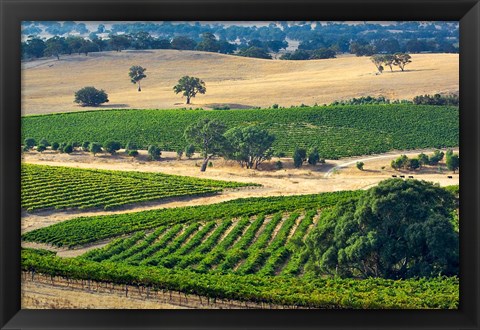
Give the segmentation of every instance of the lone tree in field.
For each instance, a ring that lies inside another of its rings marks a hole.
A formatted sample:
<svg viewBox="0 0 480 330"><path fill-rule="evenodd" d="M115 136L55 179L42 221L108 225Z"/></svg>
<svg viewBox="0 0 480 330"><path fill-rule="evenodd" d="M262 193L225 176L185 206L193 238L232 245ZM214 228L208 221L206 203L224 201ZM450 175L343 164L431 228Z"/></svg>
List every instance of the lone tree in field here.
<svg viewBox="0 0 480 330"><path fill-rule="evenodd" d="M74 103L78 103L82 106L97 106L103 103L109 102L108 97L104 90L99 90L93 87L85 87L75 92L75 98Z"/></svg>
<svg viewBox="0 0 480 330"><path fill-rule="evenodd" d="M133 84L138 84L138 92L142 91L141 90L141 88L140 81L144 78L146 78L145 72L146 70L147 69L140 66L131 66L129 72L129 76Z"/></svg>
<svg viewBox="0 0 480 330"><path fill-rule="evenodd" d="M222 135L225 133L226 129L225 125L221 122L214 119L205 118L187 127L184 133L184 136L187 142L195 146L201 153L204 159L201 167L201 171L204 172L211 158L222 153L225 147L225 137Z"/></svg>
<svg viewBox="0 0 480 330"><path fill-rule="evenodd" d="M379 54L375 55L374 54L371 58L371 60L374 64L379 72L381 73L383 71L383 67L382 65L384 62L384 56Z"/></svg>
<svg viewBox="0 0 480 330"><path fill-rule="evenodd" d="M196 96L197 93L204 94L206 93L206 89L204 81L196 77L184 76L179 80L177 85L172 88L176 94L183 92L183 96L187 98L186 104L190 104L190 99Z"/></svg>
<svg viewBox="0 0 480 330"><path fill-rule="evenodd" d="M411 63L411 57L409 54L403 53L396 53L395 55L394 53L393 65L397 66L402 70L400 71L404 71L405 66L409 63Z"/></svg>
<svg viewBox="0 0 480 330"><path fill-rule="evenodd" d="M306 242L308 252L311 258L307 268L319 274L331 274L343 277L376 277L394 279L417 277L433 277L441 275L458 275L459 255L459 237L453 226L453 212L455 208L455 198L453 194L435 184L423 181L413 180L389 179L382 182L377 186L368 190L357 199L342 201L331 209L322 213L322 217Z"/></svg>
<svg viewBox="0 0 480 330"><path fill-rule="evenodd" d="M228 158L235 160L243 167L246 166L247 169L257 169L258 165L262 163L263 161L271 159L273 152L271 148L276 137L267 131L256 126L248 126L246 127L236 127L229 130L224 134L228 142L228 149L226 153Z"/></svg>

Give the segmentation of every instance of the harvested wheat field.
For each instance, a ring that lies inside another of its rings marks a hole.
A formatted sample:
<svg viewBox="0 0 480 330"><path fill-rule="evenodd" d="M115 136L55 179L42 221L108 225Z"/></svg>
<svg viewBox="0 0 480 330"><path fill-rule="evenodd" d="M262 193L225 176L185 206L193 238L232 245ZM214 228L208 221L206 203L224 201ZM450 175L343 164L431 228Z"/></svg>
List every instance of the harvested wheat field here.
<svg viewBox="0 0 480 330"><path fill-rule="evenodd" d="M330 103L337 100L363 96L384 96L390 99L412 99L415 95L458 92L459 74L459 54L412 54L412 63L408 64L404 73L395 67L393 73L387 68L382 75L376 75L376 68L368 57L343 56L333 59L298 61L268 60L194 51L160 50L131 51L91 53L87 56L81 55L62 56L60 60L52 59L24 62L22 66L22 115L88 110L106 108L185 108L185 99L173 92L172 88L183 75L197 76L206 82L207 93L192 99L191 108L210 108L216 105L228 105L232 108L258 107L268 107L274 104L287 107L304 103L308 105ZM93 86L108 92L109 102L97 108L82 107L73 102L75 91L86 86ZM147 68L147 77L142 82L142 91L138 92L136 86L129 81L128 70L133 65L140 65Z"/></svg>

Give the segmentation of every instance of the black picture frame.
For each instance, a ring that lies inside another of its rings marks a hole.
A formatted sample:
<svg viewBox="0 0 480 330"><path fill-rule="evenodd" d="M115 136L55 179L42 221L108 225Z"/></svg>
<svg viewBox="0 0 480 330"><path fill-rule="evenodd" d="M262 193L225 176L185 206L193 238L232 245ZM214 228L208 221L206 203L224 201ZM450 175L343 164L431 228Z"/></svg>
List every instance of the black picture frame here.
<svg viewBox="0 0 480 330"><path fill-rule="evenodd" d="M223 1L217 0L139 0L76 0L72 1L58 0L0 0L1 22L1 131L0 164L1 176L0 325L2 329L240 329L479 329L479 281L480 277L479 266L479 216L480 120L480 5L478 0L423 0L419 1L333 0L324 1L302 0L252 1L246 0ZM20 303L20 106L21 99L20 44L20 24L21 20L76 20L83 21L170 20L221 21L264 20L381 20L460 21L460 142L462 153L460 184L461 197L460 208L461 217L460 226L461 244L460 301L459 310L219 310L21 310Z"/></svg>

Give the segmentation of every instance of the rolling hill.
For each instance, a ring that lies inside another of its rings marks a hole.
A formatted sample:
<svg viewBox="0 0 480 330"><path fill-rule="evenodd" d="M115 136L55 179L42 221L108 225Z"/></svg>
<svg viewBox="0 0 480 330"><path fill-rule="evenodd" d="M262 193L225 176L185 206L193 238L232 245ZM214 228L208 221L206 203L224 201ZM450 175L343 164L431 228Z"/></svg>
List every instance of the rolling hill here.
<svg viewBox="0 0 480 330"><path fill-rule="evenodd" d="M406 72L385 70L382 75L376 75L375 67L368 57L343 56L335 59L296 61L266 60L195 51L159 50L130 51L92 53L87 56L79 55L63 56L60 60L46 59L22 63L22 115L78 111L93 108L83 108L73 102L75 91L85 86L93 86L108 93L110 102L99 108L137 109L142 108L185 108L185 99L173 92L172 88L181 76L187 75L199 77L206 82L207 94L196 96L191 107L207 108L220 104L227 104L232 108L242 108L255 106L268 107L275 103L287 107L304 103L309 105L329 103L336 100L370 95L375 96L383 95L391 99L410 99L419 94L459 92L459 54L414 54ZM138 93L128 76L128 71L131 65L140 65L147 68L147 77L142 82L142 92Z"/></svg>

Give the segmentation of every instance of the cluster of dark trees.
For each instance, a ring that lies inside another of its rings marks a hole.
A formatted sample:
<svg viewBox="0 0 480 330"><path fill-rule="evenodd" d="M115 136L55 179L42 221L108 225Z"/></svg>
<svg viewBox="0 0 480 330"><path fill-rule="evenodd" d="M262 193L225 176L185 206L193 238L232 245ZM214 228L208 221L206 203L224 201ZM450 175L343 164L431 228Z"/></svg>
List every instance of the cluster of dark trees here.
<svg viewBox="0 0 480 330"><path fill-rule="evenodd" d="M392 38L388 39L379 39L371 41L370 42L363 39L359 39L350 43L349 46L349 52L358 56L369 56L380 53L420 53L424 52L435 53L458 53L459 51L458 42L453 43L449 40L439 39L428 40L422 39L412 39L402 42L397 39Z"/></svg>
<svg viewBox="0 0 480 330"><path fill-rule="evenodd" d="M436 94L432 95L422 95L416 96L412 99L414 104L427 105L441 105L458 106L459 104L459 96L455 94L443 95L439 94Z"/></svg>
<svg viewBox="0 0 480 330"><path fill-rule="evenodd" d="M310 257L306 269L323 275L328 274L343 277L367 278L374 277L393 279L424 277L451 276L458 275L459 265L459 235L455 229L453 216L456 206L455 197L452 193L430 182L415 180L390 179L381 182L375 187L368 190L359 197L340 202L331 208L322 212L321 219L306 240L307 253Z"/></svg>
<svg viewBox="0 0 480 330"><path fill-rule="evenodd" d="M204 118L192 124L185 129L184 136L188 144L192 146L200 152L203 158L203 162L201 166L201 172L205 171L211 159L216 156L223 156L224 158L237 161L241 166L250 169L256 169L263 162L270 159L273 154L272 145L275 140L275 136L269 133L268 131L257 126L251 126L235 127L228 130L225 124L219 120Z"/></svg>
<svg viewBox="0 0 480 330"><path fill-rule="evenodd" d="M405 70L405 66L409 63L411 63L411 56L406 53L396 53L394 54L378 54L371 57L372 61L377 68L381 74L386 66L388 66L392 72L393 70L393 66L397 66L403 71Z"/></svg>
<svg viewBox="0 0 480 330"><path fill-rule="evenodd" d="M267 26L263 26L187 23L127 23L113 24L110 30L100 23L95 31L89 31L85 23L65 22L38 22L24 21L22 25L22 33L29 38L22 43L22 54L24 58L36 58L44 56L58 56L62 54L85 53L107 50L140 49L162 49L199 50L231 54L237 51L243 56L269 58L266 54L284 49L288 46L287 39L299 41L298 52L290 54L294 59L327 58L334 53L352 53L362 57L380 53L458 52L458 24L437 22L428 24L416 22L401 23L391 26L376 24L315 23L307 22L298 22L292 25L286 22L272 23ZM54 36L45 40L38 37L44 31ZM78 35L67 35L74 33Z"/></svg>
<svg viewBox="0 0 480 330"><path fill-rule="evenodd" d="M392 100L388 99L383 96L376 97L370 96L365 96L344 100L338 100L330 103L331 106L344 105L354 105L377 104L414 104L419 105L458 106L459 104L459 96L456 94L448 94L444 95L438 94L431 95L425 94L427 95L422 95L416 96L411 100Z"/></svg>
<svg viewBox="0 0 480 330"><path fill-rule="evenodd" d="M391 161L391 167L397 170L402 169L411 170L415 170L423 167L428 165L432 166L436 166L445 156L446 160L446 165L448 169L454 172L459 169L459 154L454 154L452 150L449 150L445 153L439 150L435 150L433 155L429 156L423 153L419 154L417 158L409 158L405 155L402 155L396 159Z"/></svg>
<svg viewBox="0 0 480 330"><path fill-rule="evenodd" d="M302 60L321 59L336 58L336 51L330 48L322 48L311 50L305 50L300 48L294 51L286 53L281 56L280 59L285 60Z"/></svg>
<svg viewBox="0 0 480 330"><path fill-rule="evenodd" d="M44 152L49 146L51 150L69 154L77 150L81 150L85 152L90 152L95 156L100 153L106 152L112 155L116 154L123 146L119 141L109 140L103 143L93 142L86 141L82 143L76 142L60 142L62 143L54 142L50 143L44 138L37 143L35 139L31 138L27 138L24 140L23 151L27 151L32 150L36 145L36 151L40 152ZM156 145L149 145L147 148L148 156L150 160L156 160L160 159L161 153L161 148ZM125 153L130 156L135 157L139 155L137 145L133 142L128 142L125 146ZM191 151L191 146L186 148L187 156L190 152L190 158L194 151Z"/></svg>

